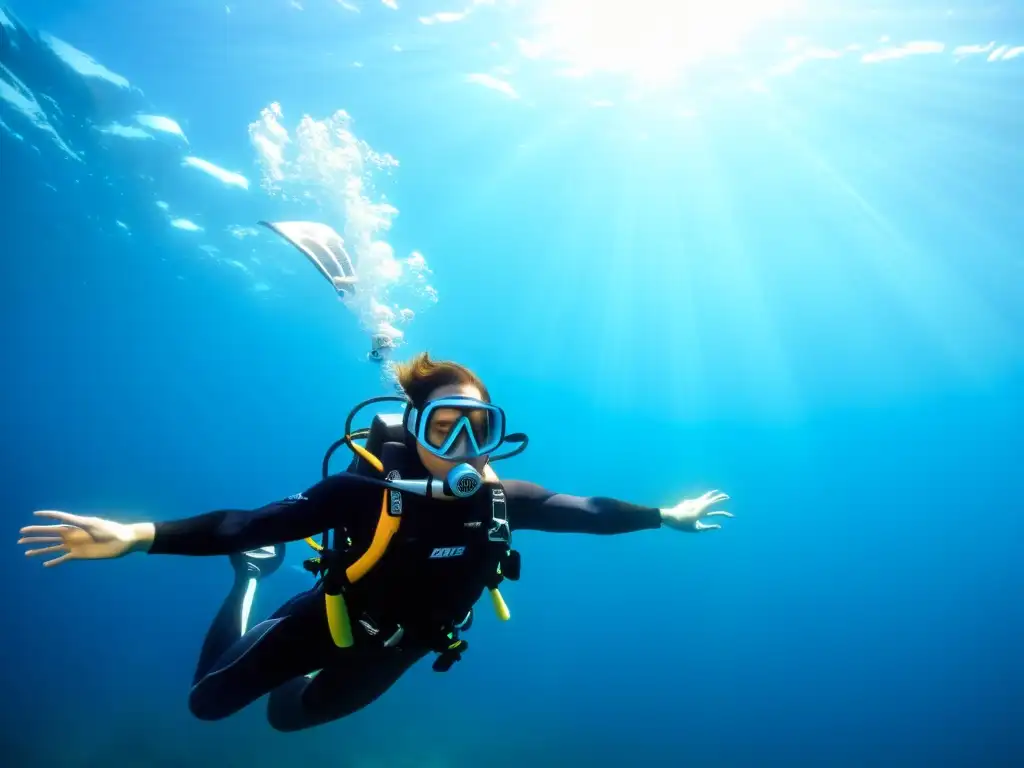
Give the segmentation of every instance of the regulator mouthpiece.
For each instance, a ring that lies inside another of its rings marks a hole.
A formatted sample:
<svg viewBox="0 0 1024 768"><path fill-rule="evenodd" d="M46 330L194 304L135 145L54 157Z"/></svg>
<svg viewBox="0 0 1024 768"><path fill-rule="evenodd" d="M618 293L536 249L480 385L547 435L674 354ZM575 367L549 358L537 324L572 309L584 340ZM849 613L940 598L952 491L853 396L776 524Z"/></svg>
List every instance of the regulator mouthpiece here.
<svg viewBox="0 0 1024 768"><path fill-rule="evenodd" d="M467 498L474 495L482 486L483 480L479 472L468 463L462 463L452 468L447 475L446 483L452 495L461 498Z"/></svg>

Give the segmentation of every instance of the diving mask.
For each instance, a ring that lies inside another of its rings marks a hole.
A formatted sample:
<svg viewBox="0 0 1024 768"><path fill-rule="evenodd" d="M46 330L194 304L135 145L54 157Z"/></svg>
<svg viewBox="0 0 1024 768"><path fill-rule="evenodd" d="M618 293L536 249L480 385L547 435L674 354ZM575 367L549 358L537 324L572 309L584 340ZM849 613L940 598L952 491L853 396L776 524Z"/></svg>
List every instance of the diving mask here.
<svg viewBox="0 0 1024 768"><path fill-rule="evenodd" d="M405 420L407 430L424 449L447 461L462 462L488 455L500 446L505 438L505 416L503 411L496 406L478 399L465 396L449 396L430 401L420 410L411 407L407 409Z"/></svg>

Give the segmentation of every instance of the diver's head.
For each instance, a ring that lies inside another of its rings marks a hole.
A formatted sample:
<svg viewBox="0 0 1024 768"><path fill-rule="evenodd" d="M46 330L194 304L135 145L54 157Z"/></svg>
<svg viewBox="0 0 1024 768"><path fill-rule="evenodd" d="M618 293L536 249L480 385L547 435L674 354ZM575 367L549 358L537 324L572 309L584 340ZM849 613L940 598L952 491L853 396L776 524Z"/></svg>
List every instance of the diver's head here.
<svg viewBox="0 0 1024 768"><path fill-rule="evenodd" d="M470 464L479 474L487 463L490 453L500 445L505 435L503 411L490 403L490 395L480 378L468 368L453 362L432 360L426 352L397 367L398 382L410 402L406 415L406 428L415 442L417 454L423 465L432 476L441 478L448 477L451 470L461 464Z"/></svg>

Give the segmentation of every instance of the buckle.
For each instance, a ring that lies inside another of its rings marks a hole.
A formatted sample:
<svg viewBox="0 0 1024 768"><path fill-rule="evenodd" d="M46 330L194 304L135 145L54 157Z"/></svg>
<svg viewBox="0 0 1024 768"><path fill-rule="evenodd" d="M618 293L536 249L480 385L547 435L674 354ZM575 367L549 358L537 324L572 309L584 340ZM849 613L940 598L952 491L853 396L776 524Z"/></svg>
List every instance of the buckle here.
<svg viewBox="0 0 1024 768"><path fill-rule="evenodd" d="M368 637L379 639L383 637L381 634L381 629L373 618L368 613L363 613L358 622ZM386 648L394 648L400 643L404 636L405 630L401 624L395 624L395 629L390 636L381 640L382 646Z"/></svg>
<svg viewBox="0 0 1024 768"><path fill-rule="evenodd" d="M456 639L447 645L444 649L439 651L439 654L432 665L432 669L436 672L448 672L454 664L461 660L462 653L468 649L469 645L465 640L460 639Z"/></svg>
<svg viewBox="0 0 1024 768"><path fill-rule="evenodd" d="M509 549L501 559L500 563L501 575L511 581L519 581L521 573L521 554L516 550Z"/></svg>

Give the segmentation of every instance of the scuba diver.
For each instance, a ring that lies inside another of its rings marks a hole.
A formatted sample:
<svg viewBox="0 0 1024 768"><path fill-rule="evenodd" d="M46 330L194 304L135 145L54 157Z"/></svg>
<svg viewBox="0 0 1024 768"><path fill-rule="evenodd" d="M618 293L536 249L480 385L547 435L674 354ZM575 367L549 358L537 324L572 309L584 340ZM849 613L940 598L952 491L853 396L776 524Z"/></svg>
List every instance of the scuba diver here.
<svg viewBox="0 0 1024 768"><path fill-rule="evenodd" d="M111 559L142 551L154 555L229 556L235 572L235 582L204 641L189 698L190 711L201 720L222 720L269 693L268 722L279 731L295 731L330 722L364 708L387 691L410 667L434 652L434 670L444 673L469 650L464 635L472 623L474 606L487 590L500 620L511 616L498 588L503 579L518 580L521 558L511 545L512 530L612 534L664 527L685 532L707 532L721 527L711 519L733 516L711 507L729 498L716 490L661 510L607 498L556 494L530 482L499 479L490 463L521 453L529 442L525 434L506 434L504 412L493 404L484 383L468 368L421 354L397 368L404 397L376 397L357 406L348 419L344 437L330 447L322 465L323 480L302 492L254 510L221 510L174 521L127 523L48 510L34 513L58 524L22 527L19 544L42 545L25 552L26 556L54 556L43 564L52 567L72 560ZM290 599L265 621L247 627L255 586L281 566L285 543L305 539L317 552L305 567L320 579L313 588ZM364 406L399 401L403 414L376 414L371 427L352 431L353 416ZM345 444L355 455L346 472L329 474L331 453ZM494 453L504 444L518 444L500 456Z"/></svg>

